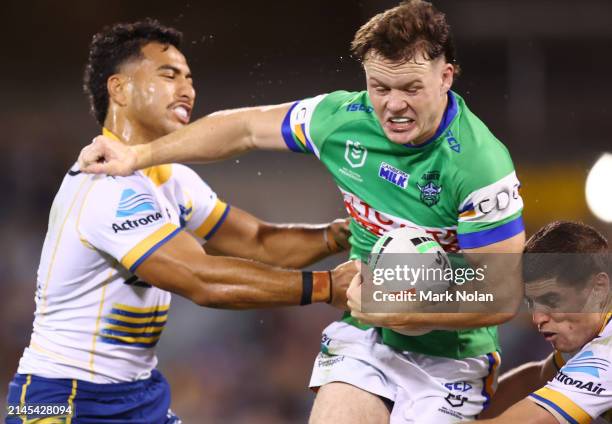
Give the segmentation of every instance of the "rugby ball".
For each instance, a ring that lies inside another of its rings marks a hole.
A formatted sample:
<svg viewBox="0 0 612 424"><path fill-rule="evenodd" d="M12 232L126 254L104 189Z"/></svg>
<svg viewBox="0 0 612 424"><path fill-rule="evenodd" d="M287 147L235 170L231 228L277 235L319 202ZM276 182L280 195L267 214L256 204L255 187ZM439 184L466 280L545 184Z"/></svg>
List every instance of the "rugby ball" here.
<svg viewBox="0 0 612 424"><path fill-rule="evenodd" d="M400 263L431 270L438 268L440 272L451 265L443 248L433 237L421 228L409 227L402 227L390 231L380 237L372 248L369 265L372 271L376 268L382 268L395 266ZM441 292L446 291L450 284L444 280L422 280L416 282L413 287L418 291L426 291ZM429 333L431 330L392 330L398 333L409 336L417 336ZM428 254L419 258L413 254ZM385 254L407 254L405 255L387 255Z"/></svg>

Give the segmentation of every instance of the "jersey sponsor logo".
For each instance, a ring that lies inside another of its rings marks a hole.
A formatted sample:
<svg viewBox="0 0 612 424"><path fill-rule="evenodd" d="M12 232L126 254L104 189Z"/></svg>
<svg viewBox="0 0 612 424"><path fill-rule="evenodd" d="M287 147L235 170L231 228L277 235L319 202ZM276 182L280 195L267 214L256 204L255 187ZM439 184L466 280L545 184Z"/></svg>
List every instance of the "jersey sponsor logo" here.
<svg viewBox="0 0 612 424"><path fill-rule="evenodd" d="M439 183L440 175L439 171L429 171L421 176L420 182L417 182L417 186L421 193L420 198L423 203L429 207L436 205L440 199L440 194L442 191L442 187Z"/></svg>
<svg viewBox="0 0 612 424"><path fill-rule="evenodd" d="M571 359L561 370L567 373L582 373L596 377L600 377L600 371L605 371L609 368L610 362L609 360L602 358L596 357L592 351L586 351Z"/></svg>
<svg viewBox="0 0 612 424"><path fill-rule="evenodd" d="M448 404L454 408L460 407L463 406L466 401L468 401L468 398L459 394L457 394L449 393L446 397L445 399Z"/></svg>
<svg viewBox="0 0 612 424"><path fill-rule="evenodd" d="M374 109L370 106L366 106L365 104L357 103L352 103L347 106L346 111L349 112L359 112L372 113Z"/></svg>
<svg viewBox="0 0 612 424"><path fill-rule="evenodd" d="M159 212L155 212L154 214L146 215L148 216L135 219L128 219L122 222L118 223L113 223L112 226L114 233L117 233L123 231L128 231L144 226L146 226L162 218L162 214Z"/></svg>
<svg viewBox="0 0 612 424"><path fill-rule="evenodd" d="M595 383L591 381L586 382L578 379L571 378L566 374L560 371L555 377L555 380L565 385L569 386L573 386L578 389L587 391L594 394L598 395L604 391L606 391L606 389L602 387L600 383Z"/></svg>
<svg viewBox="0 0 612 424"><path fill-rule="evenodd" d="M409 175L406 173L384 162L382 162L380 166L378 176L383 179L401 188L405 189L408 184Z"/></svg>
<svg viewBox="0 0 612 424"><path fill-rule="evenodd" d="M460 382L446 383L444 385L448 390L458 392L464 392L468 391L474 387L466 381L458 381Z"/></svg>
<svg viewBox="0 0 612 424"><path fill-rule="evenodd" d="M411 221L378 211L368 204L352 193L341 189L346 210L355 221L364 228L373 234L379 237L392 229L404 227L416 227L421 228L425 231L448 252L455 252L459 250L456 227L444 227L440 228L432 227L425 227L412 222Z"/></svg>
<svg viewBox="0 0 612 424"><path fill-rule="evenodd" d="M518 201L519 197L518 189L519 191L519 185L518 183L513 186L512 192L506 191L502 191L498 193L492 198L486 198L480 201L477 206L478 211L484 214L488 214L495 209L501 211L509 207L513 199Z"/></svg>
<svg viewBox="0 0 612 424"><path fill-rule="evenodd" d="M365 163L367 155L367 150L361 143L357 141L347 140L346 143L345 155L345 159L351 167L355 168L362 167Z"/></svg>
<svg viewBox="0 0 612 424"><path fill-rule="evenodd" d="M458 153L460 153L461 149L461 146L458 140L455 138L450 129L447 132L445 137L448 144L451 149L452 150Z"/></svg>
<svg viewBox="0 0 612 424"><path fill-rule="evenodd" d="M125 217L148 211L155 211L155 200L150 194L144 193L137 193L132 189L126 189L122 192L116 213L116 217Z"/></svg>
<svg viewBox="0 0 612 424"><path fill-rule="evenodd" d="M187 223L190 219L193 212L193 208L190 203L190 205L186 206L179 204L180 216L179 215L180 225L181 227L185 227Z"/></svg>

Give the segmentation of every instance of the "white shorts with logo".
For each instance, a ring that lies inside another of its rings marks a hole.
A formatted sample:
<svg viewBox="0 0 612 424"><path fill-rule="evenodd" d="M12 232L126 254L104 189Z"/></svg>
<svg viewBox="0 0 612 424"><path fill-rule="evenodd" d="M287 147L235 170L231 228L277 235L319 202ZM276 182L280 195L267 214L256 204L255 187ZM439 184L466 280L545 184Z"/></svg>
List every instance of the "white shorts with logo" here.
<svg viewBox="0 0 612 424"><path fill-rule="evenodd" d="M396 350L382 343L381 337L375 329L363 330L343 322L334 322L324 330L322 344L329 354L321 353L316 357L309 387L316 388L332 382L344 382L392 401L391 424L441 424L472 420L487 406L495 389L501 356L496 352L477 357L461 359L452 359Z"/></svg>

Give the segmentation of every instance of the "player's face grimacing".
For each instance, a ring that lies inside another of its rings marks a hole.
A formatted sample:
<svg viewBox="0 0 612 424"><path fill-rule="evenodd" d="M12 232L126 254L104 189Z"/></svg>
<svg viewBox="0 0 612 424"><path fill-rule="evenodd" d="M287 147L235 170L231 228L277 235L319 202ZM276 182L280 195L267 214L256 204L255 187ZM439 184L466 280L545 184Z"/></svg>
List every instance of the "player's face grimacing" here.
<svg viewBox="0 0 612 424"><path fill-rule="evenodd" d="M593 291L592 285L588 284L582 289L560 284L554 278L540 281L532 282L526 285L526 296L532 312L532 320L546 340L552 344L555 349L561 352L575 352L596 336L602 326L602 312L585 312L594 309L589 306Z"/></svg>
<svg viewBox="0 0 612 424"><path fill-rule="evenodd" d="M142 49L143 58L126 64L122 69L122 73L128 76L128 88L126 92L126 112L130 122L137 125L154 139L172 132L189 123L190 118L195 98L195 91L192 84L191 73L183 54L174 47L154 42L145 45Z"/></svg>
<svg viewBox="0 0 612 424"><path fill-rule="evenodd" d="M411 61L390 61L374 52L368 54L364 63L366 78L367 90L377 117L387 137L391 142L399 144L421 144L434 136L443 116L447 102L447 93L453 82L453 66L440 57L434 60L427 60L421 52Z"/></svg>

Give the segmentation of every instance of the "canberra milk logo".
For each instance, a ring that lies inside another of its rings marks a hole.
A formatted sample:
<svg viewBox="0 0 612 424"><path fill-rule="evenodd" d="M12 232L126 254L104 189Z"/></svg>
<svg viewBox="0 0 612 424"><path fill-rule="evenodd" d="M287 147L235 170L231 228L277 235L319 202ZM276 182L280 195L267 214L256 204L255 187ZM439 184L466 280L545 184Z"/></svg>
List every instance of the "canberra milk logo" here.
<svg viewBox="0 0 612 424"><path fill-rule="evenodd" d="M408 174L384 162L382 162L380 166L378 176L383 179L395 185L404 189L407 187L409 176Z"/></svg>
<svg viewBox="0 0 612 424"><path fill-rule="evenodd" d="M609 360L602 358L595 357L593 351L586 351L571 359L561 370L562 371L567 374L574 373L582 373L596 377L600 377L600 371L605 371L609 368L610 362Z"/></svg>
<svg viewBox="0 0 612 424"><path fill-rule="evenodd" d="M361 167L364 165L367 155L367 149L362 146L360 142L356 141L347 140L346 143L345 158L351 167L356 168Z"/></svg>
<svg viewBox="0 0 612 424"><path fill-rule="evenodd" d="M138 213L148 211L155 211L154 200L152 196L144 193L138 194L133 189L126 189L122 192L116 215L116 217L124 217L131 216Z"/></svg>

